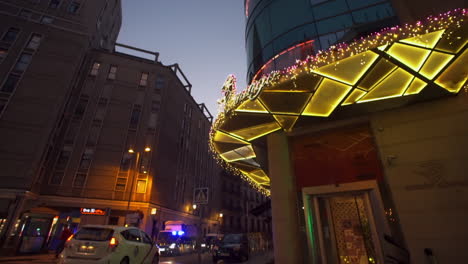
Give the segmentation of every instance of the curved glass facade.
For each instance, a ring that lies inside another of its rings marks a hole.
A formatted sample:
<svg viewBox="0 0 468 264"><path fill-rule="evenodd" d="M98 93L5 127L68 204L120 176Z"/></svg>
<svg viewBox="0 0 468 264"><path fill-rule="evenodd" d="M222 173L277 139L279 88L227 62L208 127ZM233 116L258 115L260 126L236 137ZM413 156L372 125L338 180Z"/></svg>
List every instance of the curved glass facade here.
<svg viewBox="0 0 468 264"><path fill-rule="evenodd" d="M248 83L266 73L292 65L298 59L302 59L318 50L326 49L336 43L349 41L358 37L365 36L382 28L399 24L389 0L245 0L247 61L248 65L247 78Z"/></svg>

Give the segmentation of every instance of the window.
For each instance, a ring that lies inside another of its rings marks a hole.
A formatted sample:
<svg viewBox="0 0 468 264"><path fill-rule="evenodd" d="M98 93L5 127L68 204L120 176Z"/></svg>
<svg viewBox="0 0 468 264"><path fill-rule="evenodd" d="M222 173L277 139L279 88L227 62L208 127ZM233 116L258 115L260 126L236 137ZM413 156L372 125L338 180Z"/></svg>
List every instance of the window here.
<svg viewBox="0 0 468 264"><path fill-rule="evenodd" d="M8 49L2 48L0 48L0 64L3 60L4 59L5 59L8 53Z"/></svg>
<svg viewBox="0 0 468 264"><path fill-rule="evenodd" d="M51 17L47 16L43 16L41 19L41 23L44 24L50 24L52 23L54 19Z"/></svg>
<svg viewBox="0 0 468 264"><path fill-rule="evenodd" d="M147 86L148 76L150 74L146 73L142 73L141 78L139 84L141 86Z"/></svg>
<svg viewBox="0 0 468 264"><path fill-rule="evenodd" d="M161 102L159 101L152 101L151 110L153 112L158 112L160 109Z"/></svg>
<svg viewBox="0 0 468 264"><path fill-rule="evenodd" d="M113 80L115 80L116 76L117 68L117 66L111 66L109 71L108 76L107 78Z"/></svg>
<svg viewBox="0 0 468 264"><path fill-rule="evenodd" d="M100 102L98 105L98 107L95 114L94 120L99 121L103 121L106 113L107 104L104 102L105 103Z"/></svg>
<svg viewBox="0 0 468 264"><path fill-rule="evenodd" d="M146 180L139 180L137 181L137 185L136 192L139 193L145 193L146 191Z"/></svg>
<svg viewBox="0 0 468 264"><path fill-rule="evenodd" d="M73 143L76 135L77 134L80 127L80 121L76 120L72 120L72 121L69 126L69 127L65 136L65 142L68 143Z"/></svg>
<svg viewBox="0 0 468 264"><path fill-rule="evenodd" d="M2 39L2 41L6 42L11 43L15 41L20 31L19 29L15 28L10 28L5 34Z"/></svg>
<svg viewBox="0 0 468 264"><path fill-rule="evenodd" d="M141 113L141 109L137 108L134 108L131 115L130 124L130 128L136 128L138 124L140 115Z"/></svg>
<svg viewBox="0 0 468 264"><path fill-rule="evenodd" d="M99 69L101 65L99 62L94 62L91 70L90 73L91 76L97 76L97 75L99 71Z"/></svg>
<svg viewBox="0 0 468 264"><path fill-rule="evenodd" d="M84 115L86 108L88 100L85 98L80 98L80 99L74 113L75 117L79 117L80 118Z"/></svg>
<svg viewBox="0 0 468 264"><path fill-rule="evenodd" d="M32 58L32 55L27 53L23 53L18 60L14 68L14 71L20 72L24 72L29 64Z"/></svg>
<svg viewBox="0 0 468 264"><path fill-rule="evenodd" d="M30 10L22 9L19 14L19 17L26 19L28 19L32 16L32 12Z"/></svg>
<svg viewBox="0 0 468 264"><path fill-rule="evenodd" d="M7 104L7 101L5 100L0 100L0 115Z"/></svg>
<svg viewBox="0 0 468 264"><path fill-rule="evenodd" d="M141 232L142 237L143 239L143 243L148 244L152 244L152 240L151 239L145 232Z"/></svg>
<svg viewBox="0 0 468 264"><path fill-rule="evenodd" d="M51 0L49 3L49 8L53 8L55 9L59 7L61 0Z"/></svg>
<svg viewBox="0 0 468 264"><path fill-rule="evenodd" d="M61 172L54 172L50 180L50 182L51 184L60 185L62 181L63 175L64 177L64 173L63 171Z"/></svg>
<svg viewBox="0 0 468 264"><path fill-rule="evenodd" d="M7 79L3 85L1 91L4 92L10 93L11 92L14 90L20 78L20 76L14 74L10 74L7 78Z"/></svg>
<svg viewBox="0 0 468 264"><path fill-rule="evenodd" d="M76 187L83 187L86 179L87 174L83 173L77 173L75 176L75 178L73 182L73 186Z"/></svg>
<svg viewBox="0 0 468 264"><path fill-rule="evenodd" d="M33 34L30 39L26 47L28 49L37 50L40 44L42 37L41 35L37 34Z"/></svg>
<svg viewBox="0 0 468 264"><path fill-rule="evenodd" d="M122 231L121 234L124 238L126 240L137 242L141 242L140 231L137 229L130 229L128 230Z"/></svg>
<svg viewBox="0 0 468 264"><path fill-rule="evenodd" d="M77 1L72 1L69 6L68 8L68 12L74 14L76 14L78 11L80 7L80 3Z"/></svg>
<svg viewBox="0 0 468 264"><path fill-rule="evenodd" d="M82 156L80 163L79 169L87 170L89 167L91 163L94 152L94 150L90 148L86 148Z"/></svg>
<svg viewBox="0 0 468 264"><path fill-rule="evenodd" d="M59 169L64 169L66 166L71 155L72 151L72 146L68 145L65 145L62 150L60 154L59 158L56 164L56 168Z"/></svg>
<svg viewBox="0 0 468 264"><path fill-rule="evenodd" d="M96 124L93 124L90 129L89 132L87 140L87 145L89 146L93 146L97 144L99 136L100 130L100 126Z"/></svg>
<svg viewBox="0 0 468 264"><path fill-rule="evenodd" d="M130 153L125 152L123 155L120 167L120 169L123 173L124 172L129 170L131 164L132 156Z"/></svg>
<svg viewBox="0 0 468 264"><path fill-rule="evenodd" d="M158 75L158 77L155 84L155 91L159 90L164 88L165 84L165 76L163 75Z"/></svg>

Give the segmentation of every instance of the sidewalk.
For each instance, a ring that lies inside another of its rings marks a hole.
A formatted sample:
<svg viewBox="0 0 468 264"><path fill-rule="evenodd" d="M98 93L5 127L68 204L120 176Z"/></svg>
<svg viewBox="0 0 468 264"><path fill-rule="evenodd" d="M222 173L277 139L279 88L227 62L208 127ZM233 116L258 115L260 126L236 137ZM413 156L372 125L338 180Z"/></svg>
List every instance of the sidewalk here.
<svg viewBox="0 0 468 264"><path fill-rule="evenodd" d="M253 255L251 255L249 259L245 264L271 264L274 258L274 254L273 250L268 250L270 251L261 252L257 254Z"/></svg>
<svg viewBox="0 0 468 264"><path fill-rule="evenodd" d="M56 263L56 261L55 254L36 254L34 255L22 255L18 256L0 257L0 263L7 263L24 264L28 263L47 264L51 264Z"/></svg>

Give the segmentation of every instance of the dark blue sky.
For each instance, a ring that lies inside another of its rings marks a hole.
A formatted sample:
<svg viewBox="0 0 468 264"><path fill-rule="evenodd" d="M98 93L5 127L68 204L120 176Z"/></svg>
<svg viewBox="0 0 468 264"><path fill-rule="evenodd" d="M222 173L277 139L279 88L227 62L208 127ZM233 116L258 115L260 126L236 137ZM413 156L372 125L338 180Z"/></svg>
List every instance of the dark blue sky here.
<svg viewBox="0 0 468 264"><path fill-rule="evenodd" d="M244 27L245 19L243 6L244 0L123 0L123 22L118 42L148 50L160 52L160 62L166 65L177 63L193 85L192 94L198 103L205 103L213 115L217 115L217 105L216 100L221 97L221 88L228 74L235 74L238 79L238 90L245 89L246 60L244 34Z"/></svg>

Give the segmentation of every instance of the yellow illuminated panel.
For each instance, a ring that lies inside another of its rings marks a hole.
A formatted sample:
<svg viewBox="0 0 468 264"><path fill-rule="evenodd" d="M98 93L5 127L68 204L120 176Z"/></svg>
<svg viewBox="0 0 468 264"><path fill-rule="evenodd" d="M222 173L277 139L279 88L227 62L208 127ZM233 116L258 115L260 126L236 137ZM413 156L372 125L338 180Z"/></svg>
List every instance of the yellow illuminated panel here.
<svg viewBox="0 0 468 264"><path fill-rule="evenodd" d="M390 73L398 67L394 64L385 59L380 59L378 63L370 70L368 71L366 75L363 79L358 85L358 87L364 90L368 91L372 89L372 87L383 79Z"/></svg>
<svg viewBox="0 0 468 264"><path fill-rule="evenodd" d="M221 157L225 160L229 162L237 161L239 160L255 158L255 154L251 145L247 145L234 150L230 151L220 154Z"/></svg>
<svg viewBox="0 0 468 264"><path fill-rule="evenodd" d="M238 144L249 144L248 142L238 138L234 137L233 136L226 133L220 131L216 131L214 136L213 140L217 142L229 143Z"/></svg>
<svg viewBox="0 0 468 264"><path fill-rule="evenodd" d="M412 80L413 76L407 72L401 69L397 69L364 97L357 102L360 103L372 101L385 99L394 97L401 96L408 86Z"/></svg>
<svg viewBox="0 0 468 264"><path fill-rule="evenodd" d="M378 57L378 55L371 51L367 51L357 55L338 61L331 65L324 66L314 71L315 72L330 78L336 80L352 85L354 85L375 61Z"/></svg>
<svg viewBox="0 0 468 264"><path fill-rule="evenodd" d="M236 110L238 112L249 112L264 113L268 113L268 112L262 104L257 100L247 100L241 104Z"/></svg>
<svg viewBox="0 0 468 264"><path fill-rule="evenodd" d="M430 50L428 50L421 48L411 46L399 43L394 43L387 53L407 66L416 71L418 71L430 53Z"/></svg>
<svg viewBox="0 0 468 264"><path fill-rule="evenodd" d="M405 94L406 95L418 94L419 92L423 90L423 89L426 85L427 84L423 81L415 77L414 79L406 91Z"/></svg>
<svg viewBox="0 0 468 264"><path fill-rule="evenodd" d="M240 137L248 141L250 141L263 136L270 133L271 133L282 128L276 123L278 122L270 122L272 123L267 123L259 125L249 127L233 131L231 133Z"/></svg>
<svg viewBox="0 0 468 264"><path fill-rule="evenodd" d="M278 114L291 114L300 115L301 112L311 96L311 93L287 93L267 92L263 92L260 96L261 101L268 109L271 113Z"/></svg>
<svg viewBox="0 0 468 264"><path fill-rule="evenodd" d="M264 171L260 169L253 172L249 173L248 172L248 177L252 180L259 184L269 184L270 181L268 177L264 172Z"/></svg>
<svg viewBox="0 0 468 264"><path fill-rule="evenodd" d="M342 103L342 106L352 104L356 102L362 97L366 94L366 92L359 89L354 89L356 90L353 90L346 100Z"/></svg>
<svg viewBox="0 0 468 264"><path fill-rule="evenodd" d="M290 131L296 122L298 118L298 116L277 115L276 115L274 115L274 117L282 127L285 131Z"/></svg>
<svg viewBox="0 0 468 264"><path fill-rule="evenodd" d="M400 42L402 42L422 47L430 49L434 48L437 43L441 37L445 30L440 30L434 32L406 39L400 40Z"/></svg>
<svg viewBox="0 0 468 264"><path fill-rule="evenodd" d="M468 49L461 55L456 60L456 61L451 64L444 72L444 73L439 76L435 82L442 87L448 91L451 92L457 93L462 87L466 82L468 77Z"/></svg>
<svg viewBox="0 0 468 264"><path fill-rule="evenodd" d="M421 67L420 73L424 76L429 79L433 79L446 65L454 56L455 55L450 55L439 52L434 51L429 57L428 59L422 68Z"/></svg>
<svg viewBox="0 0 468 264"><path fill-rule="evenodd" d="M346 95L352 87L329 79L324 79L317 91L313 96L311 100L303 112L303 115L312 116L319 116L326 117L330 115L331 113Z"/></svg>
<svg viewBox="0 0 468 264"><path fill-rule="evenodd" d="M449 32L451 33L447 32L446 36L442 37L436 47L437 50L439 50L452 53L458 53L467 43L468 45L468 28L466 25Z"/></svg>
<svg viewBox="0 0 468 264"><path fill-rule="evenodd" d="M379 46L378 49L382 51L383 51L388 47L388 43L387 45Z"/></svg>

